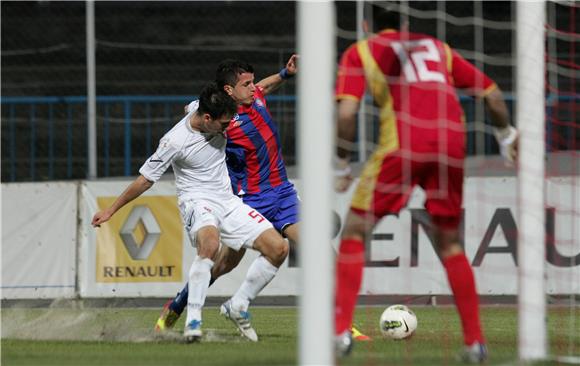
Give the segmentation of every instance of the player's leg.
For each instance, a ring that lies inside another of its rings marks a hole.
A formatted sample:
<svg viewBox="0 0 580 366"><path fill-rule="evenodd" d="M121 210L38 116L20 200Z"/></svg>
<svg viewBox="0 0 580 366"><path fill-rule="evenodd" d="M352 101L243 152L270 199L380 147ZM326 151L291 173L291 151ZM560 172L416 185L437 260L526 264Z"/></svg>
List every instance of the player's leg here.
<svg viewBox="0 0 580 366"><path fill-rule="evenodd" d="M259 214L256 210L245 204L232 201L228 203L233 209L222 222L222 242L237 251L242 247L255 249L261 254L250 266L243 282L235 295L221 306L220 312L234 323L244 336L253 341L257 341L258 337L250 324L250 315L248 311L249 304L258 294L275 276L280 266L286 258L288 253L288 244L274 228L271 223Z"/></svg>
<svg viewBox="0 0 580 366"><path fill-rule="evenodd" d="M441 166L431 169L430 177L437 177L441 174L445 174L448 178L443 180L436 178L430 179L424 184L427 195L426 207L432 218L434 239L437 246L439 255L443 263L461 321L465 347L466 362L482 362L487 357L487 353L479 316L479 300L472 268L464 252L458 229L461 217L461 206L463 187L463 167ZM442 181L446 182L446 186L440 185Z"/></svg>
<svg viewBox="0 0 580 366"><path fill-rule="evenodd" d="M189 283L187 282L182 290L178 292L174 298L168 300L164 305L155 325L154 330L158 332L162 332L173 328L179 318L185 309L187 302L187 298L189 293L188 289Z"/></svg>
<svg viewBox="0 0 580 366"><path fill-rule="evenodd" d="M338 336L351 328L356 302L361 285L365 258L365 246L369 233L372 231L373 223L369 223L365 218L358 213L351 210L347 215L337 258L336 270L335 317L335 331Z"/></svg>
<svg viewBox="0 0 580 366"><path fill-rule="evenodd" d="M352 198L351 207L344 223L336 266L335 319L336 349L339 356L343 356L349 353L352 346L351 340L352 336L350 328L352 324L358 293L362 283L365 260L365 246L376 223L382 217L391 213L397 213L405 205L412 187L411 183L404 187L401 183L402 179L401 168L401 158L395 153L391 154L377 150L366 164L361 176L360 182Z"/></svg>
<svg viewBox="0 0 580 366"><path fill-rule="evenodd" d="M162 311L157 321L154 329L157 331L164 331L173 327L187 306L187 302L189 291L189 283L186 283L184 287L174 298L167 301L163 307ZM238 251L233 250L226 246L222 245L214 261L214 265L211 272L211 276L209 284L210 288L217 278L218 278L234 269L239 263L245 253L245 249L243 248Z"/></svg>
<svg viewBox="0 0 580 366"><path fill-rule="evenodd" d="M287 225L282 228L281 233L284 237L288 239L292 248L296 248L296 244L298 243L299 233L299 224L300 223L297 222Z"/></svg>
<svg viewBox="0 0 580 366"><path fill-rule="evenodd" d="M219 248L219 232L216 226L210 225L202 227L195 232L195 239L197 250L197 255L190 268L189 275L189 282L187 308L187 314L184 332L186 341L195 341L201 339L202 309L204 304L211 275L211 270L214 264L213 260Z"/></svg>
<svg viewBox="0 0 580 366"><path fill-rule="evenodd" d="M356 334L352 327L355 309L359 291L362 283L365 258L365 245L374 225L374 222L370 222L358 213L351 210L347 215L338 254L336 261L335 298L335 332L336 336L335 343L337 355L342 357L349 354L353 346L352 341Z"/></svg>
<svg viewBox="0 0 580 366"><path fill-rule="evenodd" d="M449 229L444 226L435 225L434 236L438 245L439 251L455 301L461 322L465 347L462 357L465 361L475 363L483 362L487 357L487 351L480 321L479 308L479 300L476 288L475 280L472 268L460 244L458 230L456 229ZM440 222L441 218L433 221Z"/></svg>
<svg viewBox="0 0 580 366"><path fill-rule="evenodd" d="M275 276L280 266L284 261L288 253L288 243L272 228L265 230L254 242L253 248L260 252L262 255L255 259L248 270L246 277L238 290L231 299L227 301L221 306L220 311L226 317L234 322L243 335L251 341L257 341L258 337L255 331L250 324L250 314L248 310L250 303Z"/></svg>
<svg viewBox="0 0 580 366"><path fill-rule="evenodd" d="M244 247L236 251L223 244L215 259L215 264L212 270L212 277L210 282L210 286L220 277L232 271L239 264L243 257L246 251Z"/></svg>

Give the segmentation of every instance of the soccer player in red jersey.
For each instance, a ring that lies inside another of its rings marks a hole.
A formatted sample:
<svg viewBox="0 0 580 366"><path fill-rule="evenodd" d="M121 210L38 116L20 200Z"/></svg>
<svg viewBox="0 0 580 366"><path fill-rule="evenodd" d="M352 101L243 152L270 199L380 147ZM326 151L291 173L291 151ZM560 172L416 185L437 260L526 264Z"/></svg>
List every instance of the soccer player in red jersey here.
<svg viewBox="0 0 580 366"><path fill-rule="evenodd" d="M462 89L476 97L483 98L493 121L495 133L503 155L512 163L516 157L517 130L509 125L509 114L501 91L491 79L463 58L445 43L428 35L407 32L405 23L401 28L401 17L397 5L389 3L388 8L367 4L367 11L372 5L373 25L379 32L350 46L341 57L336 85L338 140L349 143L355 140L356 117L363 94L368 90L379 110L380 133L378 146L365 165L353 197L342 235L337 261L335 302L336 312L335 325L337 354L348 355L352 346L351 335L349 330L362 280L365 245L376 223L384 216L398 213L406 205L413 186L421 186L426 192L425 206L432 220L436 247L442 260L461 320L465 346L461 357L467 362L482 362L488 357L479 317L479 303L473 272L460 243L458 228L460 221L464 174L465 144L466 139L463 113L455 89ZM345 191L351 183L348 149L338 144L335 170L335 187L338 192Z"/></svg>

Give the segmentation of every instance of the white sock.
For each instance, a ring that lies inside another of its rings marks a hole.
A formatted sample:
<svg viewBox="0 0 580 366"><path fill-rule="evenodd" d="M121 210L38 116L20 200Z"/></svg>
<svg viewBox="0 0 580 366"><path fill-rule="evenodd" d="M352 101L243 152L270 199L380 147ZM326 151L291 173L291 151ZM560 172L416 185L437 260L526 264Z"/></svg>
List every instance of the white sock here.
<svg viewBox="0 0 580 366"><path fill-rule="evenodd" d="M240 310L247 311L250 301L254 299L269 282L273 279L279 269L271 264L264 256L260 256L253 262L247 272L245 280L232 298L232 307L236 310Z"/></svg>
<svg viewBox="0 0 580 366"><path fill-rule="evenodd" d="M211 276L211 270L214 264L214 262L208 258L203 258L196 256L190 268L189 274L188 297L186 324L187 326L193 319L201 321L201 311L204 304Z"/></svg>

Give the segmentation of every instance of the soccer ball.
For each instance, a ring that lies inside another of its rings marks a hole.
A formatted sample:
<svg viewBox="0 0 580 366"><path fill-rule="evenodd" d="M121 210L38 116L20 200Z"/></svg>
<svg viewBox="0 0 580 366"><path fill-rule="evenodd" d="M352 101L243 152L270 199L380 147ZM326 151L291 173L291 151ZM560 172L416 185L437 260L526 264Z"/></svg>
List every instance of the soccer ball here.
<svg viewBox="0 0 580 366"><path fill-rule="evenodd" d="M404 339L409 337L414 333L417 328L417 318L413 311L404 305L392 305L384 310L380 318L380 330L382 334L388 338L395 339Z"/></svg>

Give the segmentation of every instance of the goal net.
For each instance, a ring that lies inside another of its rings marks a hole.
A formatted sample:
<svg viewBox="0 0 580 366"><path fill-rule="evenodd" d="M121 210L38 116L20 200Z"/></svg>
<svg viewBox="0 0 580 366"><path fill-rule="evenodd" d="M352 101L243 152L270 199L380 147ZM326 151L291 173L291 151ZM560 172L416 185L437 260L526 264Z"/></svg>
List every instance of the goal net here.
<svg viewBox="0 0 580 366"><path fill-rule="evenodd" d="M483 328L489 344L493 362L550 358L577 362L580 354L580 306L580 242L577 237L580 218L577 147L579 136L577 74L579 59L575 44L578 39L577 2L559 2L535 3L462 1L458 2L405 2L410 30L439 38L493 79L501 89L511 114L511 122L520 132L520 163L515 167L507 167L500 155L483 99L474 98L460 91L458 95L465 114L466 150L463 216L460 232L466 255L474 270L481 306ZM424 206L425 194L419 189L414 189L407 206L398 216L386 217L378 223L366 248L364 276L355 317L355 325L377 341L372 346L356 344L362 352L354 357L366 359L369 364L380 364L387 352L401 363L414 363L418 359L440 356L438 363L452 363L461 341L460 323L454 308L444 269L436 252ZM359 174L364 163L379 145L382 131L379 123L380 111L368 93L363 100L357 123L357 137L352 149L351 163ZM391 345L383 339L378 326L379 316L384 308L398 302L417 310L419 326L413 342ZM366 37L360 26L362 5L354 2L336 2L337 26L335 30L338 57L351 44ZM347 194L337 194L334 204L344 220L353 192L352 186ZM303 54L302 59L305 67L312 55ZM532 7L540 12L528 13ZM401 190L409 188L403 181Z"/></svg>

